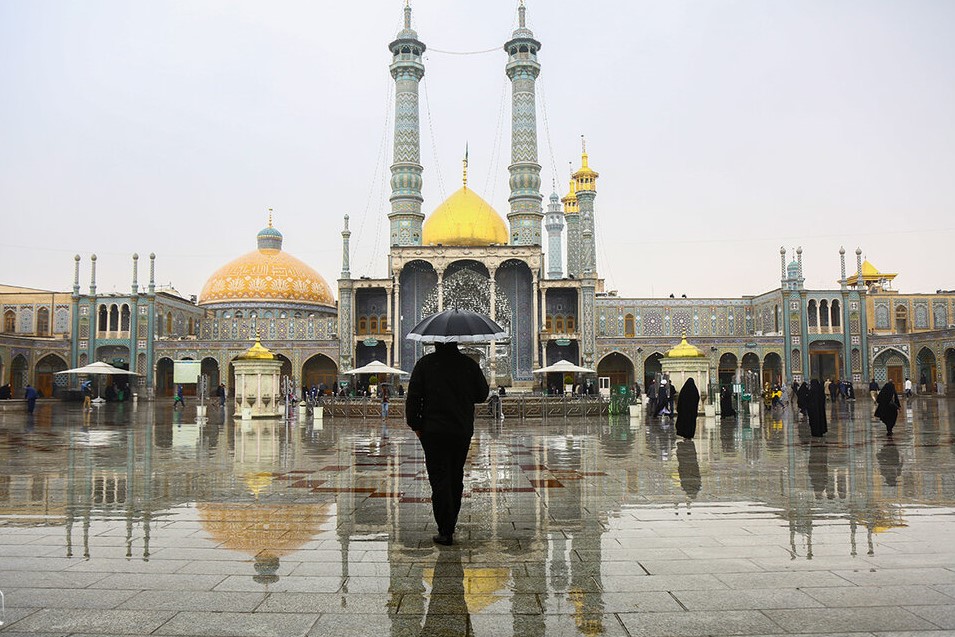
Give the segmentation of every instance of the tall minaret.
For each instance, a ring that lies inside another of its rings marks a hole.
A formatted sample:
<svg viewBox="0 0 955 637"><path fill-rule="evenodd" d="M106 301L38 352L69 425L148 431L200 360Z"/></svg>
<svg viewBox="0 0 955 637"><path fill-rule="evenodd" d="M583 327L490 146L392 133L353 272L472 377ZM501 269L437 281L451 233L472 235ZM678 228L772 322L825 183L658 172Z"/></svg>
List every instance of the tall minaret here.
<svg viewBox="0 0 955 637"><path fill-rule="evenodd" d="M567 224L567 273L569 277L576 277L580 275L580 226L579 205L576 192L577 184L571 175L568 194L561 199Z"/></svg>
<svg viewBox="0 0 955 637"><path fill-rule="evenodd" d="M421 56L426 48L411 27L411 9L407 1L404 10L404 24L396 39L389 46L393 59L390 70L395 82L394 146L391 183L392 188L390 222L391 245L396 246L420 245L424 215L421 211L422 197L422 167L420 163L419 107L418 88L425 71Z"/></svg>
<svg viewBox="0 0 955 637"><path fill-rule="evenodd" d="M508 215L510 230L510 244L515 245L542 245L542 196L540 192L540 175L541 167L538 162L535 87L536 80L541 70L536 56L541 46L526 25L524 0L519 5L519 25L503 48L508 54L506 73L512 84L512 138L510 174L510 211Z"/></svg>
<svg viewBox="0 0 955 637"><path fill-rule="evenodd" d="M559 279L563 277L562 238L562 233L564 226L564 220L559 195L554 191L550 196L545 223L548 236L548 260L547 279Z"/></svg>
<svg viewBox="0 0 955 637"><path fill-rule="evenodd" d="M576 183L580 218L580 260L581 276L596 276L596 258L594 208L594 202L596 195L596 181L599 175L589 167L585 141L582 136L582 152L581 167L573 176Z"/></svg>

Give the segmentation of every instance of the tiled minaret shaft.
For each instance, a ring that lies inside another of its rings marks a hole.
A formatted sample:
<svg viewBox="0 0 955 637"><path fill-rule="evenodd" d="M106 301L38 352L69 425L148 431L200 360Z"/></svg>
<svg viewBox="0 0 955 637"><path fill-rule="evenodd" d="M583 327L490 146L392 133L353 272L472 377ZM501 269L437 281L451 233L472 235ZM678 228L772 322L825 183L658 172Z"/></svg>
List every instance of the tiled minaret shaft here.
<svg viewBox="0 0 955 637"><path fill-rule="evenodd" d="M519 10L519 25L503 48L508 54L506 73L512 84L512 122L511 163L509 167L510 207L508 218L510 229L510 244L515 245L542 245L541 237L543 216L540 173L541 167L538 162L535 83L541 69L536 56L542 46L526 26L526 9L522 0Z"/></svg>
<svg viewBox="0 0 955 637"><path fill-rule="evenodd" d="M420 160L419 105L419 84L425 72L422 57L426 47L418 38L417 34L411 27L411 7L406 5L404 12L404 24L396 39L388 45L393 57L390 70L395 82L395 100L394 145L391 183L392 191L390 199L392 210L389 216L390 223L391 245L396 246L420 245L424 215L421 211L422 197L422 168Z"/></svg>

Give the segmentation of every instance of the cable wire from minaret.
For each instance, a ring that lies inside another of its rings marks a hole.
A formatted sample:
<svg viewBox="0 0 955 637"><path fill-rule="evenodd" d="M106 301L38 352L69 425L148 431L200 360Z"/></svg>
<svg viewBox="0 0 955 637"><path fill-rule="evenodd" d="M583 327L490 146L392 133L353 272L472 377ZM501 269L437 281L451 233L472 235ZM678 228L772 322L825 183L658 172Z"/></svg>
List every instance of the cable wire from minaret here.
<svg viewBox="0 0 955 637"><path fill-rule="evenodd" d="M385 111L383 119L383 128L375 165L365 205L359 220L359 224L354 234L354 253L357 255L361 247L364 227L372 201L376 196L379 200L379 213L381 207L381 200L384 196L376 185L380 183L384 185L384 163L386 159L388 134L391 127L391 119L394 83L388 80L385 99ZM381 215L379 214L375 223L378 232L380 232ZM377 238L376 240L376 249L372 251L373 257L377 252Z"/></svg>
<svg viewBox="0 0 955 637"><path fill-rule="evenodd" d="M420 83L424 93L429 132L436 178L438 185L440 197L440 201L445 201L447 196L443 181L442 175L441 164L438 157L435 134L434 134L427 79L423 77Z"/></svg>
<svg viewBox="0 0 955 637"><path fill-rule="evenodd" d="M510 84L506 76L501 78L501 93L498 117L494 139L492 145L490 160L488 163L488 170L483 191L486 196L488 201L493 202L496 191L496 186L499 180L495 178L499 163L502 150L502 144L506 106L508 102L507 97L507 90Z"/></svg>
<svg viewBox="0 0 955 637"><path fill-rule="evenodd" d="M538 90L541 102L541 110L542 112L546 138L552 171L552 175L556 178L557 172L553 146L549 129L549 125L548 112L543 82L539 76L536 82L536 86Z"/></svg>

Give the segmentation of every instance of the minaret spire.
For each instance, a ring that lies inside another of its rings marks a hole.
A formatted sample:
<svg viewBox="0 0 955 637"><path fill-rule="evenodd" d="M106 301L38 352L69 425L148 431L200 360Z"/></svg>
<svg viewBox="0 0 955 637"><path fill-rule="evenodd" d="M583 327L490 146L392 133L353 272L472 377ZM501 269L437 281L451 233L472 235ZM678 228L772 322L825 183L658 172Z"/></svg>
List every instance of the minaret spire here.
<svg viewBox="0 0 955 637"><path fill-rule="evenodd" d="M580 269L582 275L597 276L595 235L594 202L596 195L596 180L600 175L589 167L588 157L585 137L581 135L582 152L581 159L581 168L573 174L577 189L577 197L580 215Z"/></svg>
<svg viewBox="0 0 955 637"><path fill-rule="evenodd" d="M403 28L388 46L393 56L390 70L395 82L394 144L391 182L392 192L390 199L392 210L389 216L390 223L391 245L396 246L420 245L424 214L420 211L423 198L421 193L423 168L420 163L419 100L419 84L424 75L425 70L422 59L426 46L411 27L411 3L405 2Z"/></svg>
<svg viewBox="0 0 955 637"><path fill-rule="evenodd" d="M506 73L512 84L512 126L509 203L511 208L508 217L510 228L510 243L514 245L541 245L542 201L540 178L541 167L538 161L536 107L536 80L541 68L536 56L542 45L526 26L526 8L522 1L518 9L519 25L503 48L508 54Z"/></svg>
<svg viewBox="0 0 955 637"><path fill-rule="evenodd" d="M463 161L463 187L467 189L468 165L468 145L466 142L466 149Z"/></svg>

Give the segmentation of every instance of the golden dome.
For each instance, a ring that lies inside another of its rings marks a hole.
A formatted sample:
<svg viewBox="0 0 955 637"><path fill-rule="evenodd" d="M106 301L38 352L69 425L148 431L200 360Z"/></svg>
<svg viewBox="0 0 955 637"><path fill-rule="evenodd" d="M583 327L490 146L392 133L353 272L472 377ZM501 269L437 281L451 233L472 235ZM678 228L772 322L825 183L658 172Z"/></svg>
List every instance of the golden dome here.
<svg viewBox="0 0 955 637"><path fill-rule="evenodd" d="M233 302L265 302L288 301L324 305L334 307L335 299L328 284L320 274L296 257L282 251L282 234L272 226L270 221L269 226L257 234L257 249L234 260L218 269L206 282L199 297L199 304L221 304Z"/></svg>
<svg viewBox="0 0 955 637"><path fill-rule="evenodd" d="M576 182L572 177L570 180L570 188L568 194L560 200L564 205L564 210L565 214L579 214L579 205L576 193Z"/></svg>
<svg viewBox="0 0 955 637"><path fill-rule="evenodd" d="M706 355L696 347L688 343L684 334L682 338L681 343L668 351L665 355L666 358L700 358Z"/></svg>
<svg viewBox="0 0 955 637"><path fill-rule="evenodd" d="M255 343L245 352L237 358L241 360L272 360L276 357L268 349L261 345L260 339L257 334Z"/></svg>
<svg viewBox="0 0 955 637"><path fill-rule="evenodd" d="M471 190L465 185L442 203L430 216L423 225L422 245L469 246L485 246L493 244L508 245L508 230L504 221L491 205Z"/></svg>

